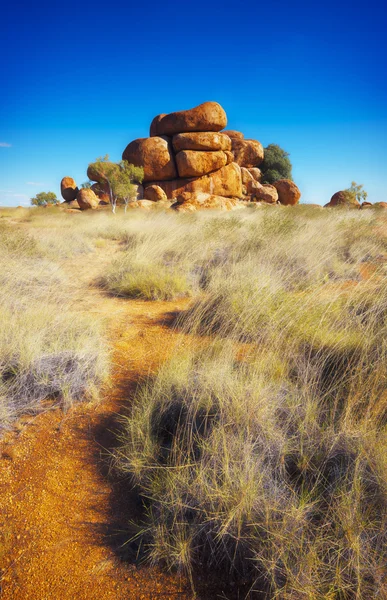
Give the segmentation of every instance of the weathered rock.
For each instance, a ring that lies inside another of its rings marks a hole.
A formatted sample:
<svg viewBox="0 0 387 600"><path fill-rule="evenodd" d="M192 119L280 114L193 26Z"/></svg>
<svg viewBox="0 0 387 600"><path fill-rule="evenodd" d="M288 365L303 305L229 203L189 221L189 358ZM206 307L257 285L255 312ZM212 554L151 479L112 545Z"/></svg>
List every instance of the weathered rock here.
<svg viewBox="0 0 387 600"><path fill-rule="evenodd" d="M383 202L377 202L373 204L373 207L379 209L387 209L387 202Z"/></svg>
<svg viewBox="0 0 387 600"><path fill-rule="evenodd" d="M78 191L77 200L80 210L96 209L98 207L100 200L91 188L84 188Z"/></svg>
<svg viewBox="0 0 387 600"><path fill-rule="evenodd" d="M264 152L262 144L256 140L248 140L236 138L232 138L232 150L235 162L241 166L248 168L257 167L264 160Z"/></svg>
<svg viewBox="0 0 387 600"><path fill-rule="evenodd" d="M279 196L277 189L273 185L267 184L262 185L258 182L254 181L252 194L255 200L259 202L264 202L268 204L274 204L278 202Z"/></svg>
<svg viewBox="0 0 387 600"><path fill-rule="evenodd" d="M234 162L234 154L230 151L224 151L226 155L227 159L227 164Z"/></svg>
<svg viewBox="0 0 387 600"><path fill-rule="evenodd" d="M367 209L373 208L373 204L372 203L367 201L363 201L361 204L361 208L362 210Z"/></svg>
<svg viewBox="0 0 387 600"><path fill-rule="evenodd" d="M277 190L278 194L278 198L281 204L286 205L295 205L299 202L301 195L300 191L296 184L292 181L288 179L283 179L276 181L273 185Z"/></svg>
<svg viewBox="0 0 387 600"><path fill-rule="evenodd" d="M144 193L144 199L155 202L163 201L167 201L167 197L164 191L160 186L154 185L150 185L145 188Z"/></svg>
<svg viewBox="0 0 387 600"><path fill-rule="evenodd" d="M106 181L106 176L109 172L114 171L112 172L118 171L120 167L116 163L108 162L99 162L98 166L94 163L89 164L87 171L87 176L91 181L102 182Z"/></svg>
<svg viewBox="0 0 387 600"><path fill-rule="evenodd" d="M338 191L332 196L330 201L328 205L330 207L339 207L355 209L360 209L361 205L355 197L353 197L344 191Z"/></svg>
<svg viewBox="0 0 387 600"><path fill-rule="evenodd" d="M256 182L256 180L247 168L243 167L241 167L241 171L242 181L243 185L245 185L247 189L247 193L252 193L252 191L253 187Z"/></svg>
<svg viewBox="0 0 387 600"><path fill-rule="evenodd" d="M163 116L156 117L152 123L152 134L171 136L176 134L188 132L209 132L213 131L217 132L223 129L227 123L227 118L224 110L217 102L206 102L196 107L188 110L171 113Z"/></svg>
<svg viewBox="0 0 387 600"><path fill-rule="evenodd" d="M154 181L153 184L158 185L164 190L169 199L174 199L180 194L186 191L193 192L201 192L228 197L233 197L242 198L242 186L241 171L240 166L233 162L218 170L199 178L194 178L178 179L171 181Z"/></svg>
<svg viewBox="0 0 387 600"><path fill-rule="evenodd" d="M234 210L243 206L242 202L235 198L229 198L221 196L200 192L182 192L177 198L176 206L174 206L175 210L182 212L191 212L195 210L207 209Z"/></svg>
<svg viewBox="0 0 387 600"><path fill-rule="evenodd" d="M222 133L210 132L190 132L188 133L182 133L174 136L172 142L174 151L177 153L184 150L211 151L216 151L220 150L227 151L231 151L231 139Z"/></svg>
<svg viewBox="0 0 387 600"><path fill-rule="evenodd" d="M249 168L248 170L256 181L260 182L261 178L262 178L262 174L261 170L257 167L252 167L254 168Z"/></svg>
<svg viewBox="0 0 387 600"><path fill-rule="evenodd" d="M170 144L167 137L154 137L137 139L131 142L126 148L123 153L122 158L135 166L143 167L144 171L144 182L159 180L174 180L177 176L177 172Z"/></svg>
<svg viewBox="0 0 387 600"><path fill-rule="evenodd" d="M75 200L79 190L74 179L70 177L64 177L61 181L61 194L65 201L68 202Z"/></svg>
<svg viewBox="0 0 387 600"><path fill-rule="evenodd" d="M163 117L167 115L164 113L161 114L156 116L152 121L150 128L150 135L151 137L158 136L158 131L157 133L158 128L158 124Z"/></svg>
<svg viewBox="0 0 387 600"><path fill-rule="evenodd" d="M225 130L221 132L224 134L225 134L232 139L244 139L244 134L241 132L234 130Z"/></svg>
<svg viewBox="0 0 387 600"><path fill-rule="evenodd" d="M179 175L181 178L198 177L213 172L227 165L227 155L222 151L213 151L215 152L206 151L184 150L176 154L176 162Z"/></svg>

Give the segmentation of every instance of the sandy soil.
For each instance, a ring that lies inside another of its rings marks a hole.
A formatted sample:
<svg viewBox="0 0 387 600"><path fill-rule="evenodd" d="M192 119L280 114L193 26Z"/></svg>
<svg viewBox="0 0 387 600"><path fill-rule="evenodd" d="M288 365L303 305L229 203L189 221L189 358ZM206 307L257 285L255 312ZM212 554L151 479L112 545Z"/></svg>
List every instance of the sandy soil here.
<svg viewBox="0 0 387 600"><path fill-rule="evenodd" d="M136 382L154 370L169 356L179 337L168 325L168 313L181 310L187 302L141 302L108 297L92 283L117 250L112 243L110 248L99 249L93 254L80 259L67 261L65 265L77 289L76 295L77 309L93 312L96 318L106 320L112 351L113 367L113 381L103 392L101 402L77 405L65 414L59 408L52 408L35 417L24 417L0 444L0 595L2 600L17 599L135 599L191 599L193 595L186 580L175 574L164 573L159 569L136 564L135 549L129 544L123 545L128 535L126 527L129 520L141 518L141 506L129 483L112 478L107 471L107 456L114 444L117 415L129 405Z"/></svg>

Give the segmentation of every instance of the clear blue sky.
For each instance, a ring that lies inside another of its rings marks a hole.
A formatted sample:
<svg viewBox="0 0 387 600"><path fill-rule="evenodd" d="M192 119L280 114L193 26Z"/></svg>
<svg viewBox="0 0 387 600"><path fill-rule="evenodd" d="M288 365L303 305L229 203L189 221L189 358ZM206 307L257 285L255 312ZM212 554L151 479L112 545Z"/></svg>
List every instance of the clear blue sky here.
<svg viewBox="0 0 387 600"><path fill-rule="evenodd" d="M347 187L352 180L363 183L371 201L387 201L386 174L387 168L387 21L385 4L372 0L365 2L261 1L248 0L238 5L235 1L105 2L44 2L38 1L4 6L1 26L0 163L0 205L28 204L31 196L40 191L59 191L60 179L66 175L73 176L79 184L86 180L86 165L96 157L108 153L113 160L119 160L123 149L131 140L148 135L150 121L156 114L189 108L207 100L220 101L228 115L228 127L240 130L266 145L272 142L280 144L291 154L294 178L303 192L303 201L326 203L335 191Z"/></svg>

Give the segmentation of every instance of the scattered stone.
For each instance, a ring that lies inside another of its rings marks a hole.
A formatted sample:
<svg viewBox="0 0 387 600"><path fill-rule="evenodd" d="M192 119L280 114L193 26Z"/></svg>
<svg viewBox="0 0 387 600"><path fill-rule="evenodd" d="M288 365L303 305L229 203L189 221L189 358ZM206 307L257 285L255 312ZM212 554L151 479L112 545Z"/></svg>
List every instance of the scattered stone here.
<svg viewBox="0 0 387 600"><path fill-rule="evenodd" d="M383 201L381 202L377 202L373 204L374 209L375 208L382 209L387 209L387 202L383 202Z"/></svg>
<svg viewBox="0 0 387 600"><path fill-rule="evenodd" d="M227 165L227 155L222 151L206 151L184 150L176 154L176 162L179 176L183 178L199 177L217 170Z"/></svg>
<svg viewBox="0 0 387 600"><path fill-rule="evenodd" d="M64 177L61 181L61 194L65 201L70 202L76 198L79 190L74 179L70 177Z"/></svg>
<svg viewBox="0 0 387 600"><path fill-rule="evenodd" d="M145 188L144 195L144 199L155 202L158 202L167 200L167 197L164 191L160 186L156 185L150 185Z"/></svg>
<svg viewBox="0 0 387 600"><path fill-rule="evenodd" d="M155 205L153 201L145 199L142 200L129 202L127 205L128 208L133 209L139 209L148 210L152 209Z"/></svg>
<svg viewBox="0 0 387 600"><path fill-rule="evenodd" d="M174 180L177 176L177 172L171 146L167 137L157 137L153 137L136 139L127 146L123 153L122 158L135 166L142 166L144 170L144 182L159 180Z"/></svg>
<svg viewBox="0 0 387 600"><path fill-rule="evenodd" d="M296 184L292 181L288 179L282 179L274 182L273 186L277 189L279 202L284 205L295 205L299 202L301 195L300 191Z"/></svg>

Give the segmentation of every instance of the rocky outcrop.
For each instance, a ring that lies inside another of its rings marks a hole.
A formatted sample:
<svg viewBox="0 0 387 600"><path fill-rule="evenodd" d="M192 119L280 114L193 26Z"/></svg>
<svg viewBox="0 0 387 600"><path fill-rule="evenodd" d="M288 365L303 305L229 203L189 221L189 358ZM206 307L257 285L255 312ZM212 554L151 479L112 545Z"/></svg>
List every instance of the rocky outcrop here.
<svg viewBox="0 0 387 600"><path fill-rule="evenodd" d="M300 191L296 184L292 181L288 179L282 179L273 183L273 185L276 189L278 193L278 198L280 203L284 205L295 205L299 202L301 195Z"/></svg>
<svg viewBox="0 0 387 600"><path fill-rule="evenodd" d="M190 194L191 200L185 199L184 204L187 210L195 210L199 207L229 207L224 198L229 199L232 206L239 200L247 202L275 204L278 200L283 204L291 205L298 203L301 193L291 180L281 180L272 185L261 185L262 174L259 166L265 157L262 145L258 140L245 139L243 132L224 129L228 121L224 110L217 102L206 102L192 109L166 114L159 114L152 120L149 137L136 139L127 145L122 155L123 160L137 167L141 167L144 171L143 186L138 184L130 197L130 208L149 208L151 203L166 207L183 194ZM80 209L95 208L99 201L99 208L109 208L110 197L107 179L120 170L120 165L103 160L89 165L87 173L89 179L96 182L89 191L78 192ZM75 197L75 181L65 177L62 181L63 194L70 198ZM117 205L125 201L117 197Z"/></svg>
<svg viewBox="0 0 387 600"><path fill-rule="evenodd" d="M176 162L179 175L181 178L200 177L222 168L227 165L227 155L222 151L206 151L184 150L176 154Z"/></svg>
<svg viewBox="0 0 387 600"><path fill-rule="evenodd" d="M216 151L220 150L227 151L231 151L231 139L222 133L206 132L192 132L190 133L183 133L175 135L172 140L173 148L176 153L184 150L211 151Z"/></svg>
<svg viewBox="0 0 387 600"><path fill-rule="evenodd" d="M75 181L72 177L64 177L61 181L60 188L61 186L61 194L65 201L68 202L75 200L79 191Z"/></svg>
<svg viewBox="0 0 387 600"><path fill-rule="evenodd" d="M151 127L151 136L172 136L176 134L188 132L217 132L223 129L227 123L227 117L223 108L216 102L206 102L192 109L157 116L152 122Z"/></svg>
<svg viewBox="0 0 387 600"><path fill-rule="evenodd" d="M153 137L136 139L127 146L123 153L122 158L132 164L139 167L143 167L144 171L144 182L159 180L173 180L178 176L170 143L168 137Z"/></svg>
<svg viewBox="0 0 387 600"><path fill-rule="evenodd" d="M79 207L82 211L92 209L96 209L98 206L100 201L99 199L91 188L84 188L78 191L77 200Z"/></svg>
<svg viewBox="0 0 387 600"><path fill-rule="evenodd" d="M144 193L144 199L155 202L163 201L167 201L167 196L165 192L160 186L156 185L150 185L145 188Z"/></svg>
<svg viewBox="0 0 387 600"><path fill-rule="evenodd" d="M236 138L232 138L232 150L235 162L241 166L241 167L252 168L259 166L262 162L264 158L264 152L262 144L256 140L248 140Z"/></svg>

